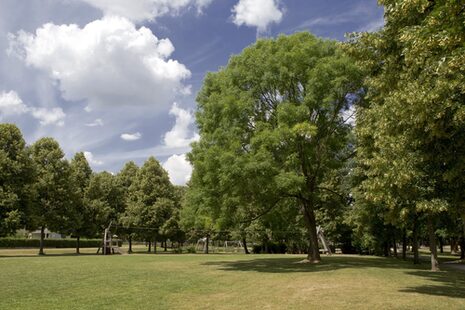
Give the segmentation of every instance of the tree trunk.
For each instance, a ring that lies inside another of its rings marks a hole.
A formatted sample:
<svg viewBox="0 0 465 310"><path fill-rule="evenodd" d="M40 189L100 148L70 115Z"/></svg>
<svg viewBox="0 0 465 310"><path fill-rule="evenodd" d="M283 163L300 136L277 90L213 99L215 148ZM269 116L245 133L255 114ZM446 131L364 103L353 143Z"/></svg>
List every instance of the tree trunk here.
<svg viewBox="0 0 465 310"><path fill-rule="evenodd" d="M154 254L156 254L157 250L157 242L156 237L154 237L153 246L154 250Z"/></svg>
<svg viewBox="0 0 465 310"><path fill-rule="evenodd" d="M132 253L132 238L131 234L128 238L128 242L129 246L128 252L129 254Z"/></svg>
<svg viewBox="0 0 465 310"><path fill-rule="evenodd" d="M76 254L80 254L80 236L77 236L76 243Z"/></svg>
<svg viewBox="0 0 465 310"><path fill-rule="evenodd" d="M165 240L164 243L164 252L167 252L167 240Z"/></svg>
<svg viewBox="0 0 465 310"><path fill-rule="evenodd" d="M402 239L402 259L405 260L406 260L407 244L407 235L405 227L403 230Z"/></svg>
<svg viewBox="0 0 465 310"><path fill-rule="evenodd" d="M206 239L206 241L204 249L204 254L208 254L209 252L209 236L210 238L209 234L207 234Z"/></svg>
<svg viewBox="0 0 465 310"><path fill-rule="evenodd" d="M39 255L45 255L44 250L44 232L45 228L43 225L41 228L40 240L40 244Z"/></svg>
<svg viewBox="0 0 465 310"><path fill-rule="evenodd" d="M397 242L395 234L395 231L393 234L393 245L394 257L396 258L398 257L397 248Z"/></svg>
<svg viewBox="0 0 465 310"><path fill-rule="evenodd" d="M442 254L444 253L443 246L443 238L441 237L438 238L439 244L440 253Z"/></svg>
<svg viewBox="0 0 465 310"><path fill-rule="evenodd" d="M413 222L412 241L413 261L414 264L420 264L419 254L418 241L418 220L416 216L415 217Z"/></svg>
<svg viewBox="0 0 465 310"><path fill-rule="evenodd" d="M437 258L437 252L436 239L433 220L432 215L429 215L427 220L427 224L429 237L429 244L431 255L431 271L439 271L439 266Z"/></svg>
<svg viewBox="0 0 465 310"><path fill-rule="evenodd" d="M461 249L461 255L460 259L463 260L465 259L465 213L463 213L462 215L461 213L463 229L462 234L460 247Z"/></svg>
<svg viewBox="0 0 465 310"><path fill-rule="evenodd" d="M302 206L302 210L309 235L309 249L307 259L312 263L319 263L321 260L318 243L318 238L316 228L316 223L315 216L313 208L309 202L305 201Z"/></svg>
<svg viewBox="0 0 465 310"><path fill-rule="evenodd" d="M249 249L248 251L246 239L247 238L243 237L242 240L243 245L245 254L250 254Z"/></svg>
<svg viewBox="0 0 465 310"><path fill-rule="evenodd" d="M148 241L148 253L151 253L151 241Z"/></svg>
<svg viewBox="0 0 465 310"><path fill-rule="evenodd" d="M389 241L387 240L383 242L383 253L384 257L389 257L390 255L390 250Z"/></svg>

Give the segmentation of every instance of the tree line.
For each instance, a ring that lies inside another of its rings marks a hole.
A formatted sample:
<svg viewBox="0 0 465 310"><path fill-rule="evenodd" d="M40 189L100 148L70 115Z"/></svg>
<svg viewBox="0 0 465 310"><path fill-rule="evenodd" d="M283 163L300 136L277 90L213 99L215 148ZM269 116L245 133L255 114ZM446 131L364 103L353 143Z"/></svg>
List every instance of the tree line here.
<svg viewBox="0 0 465 310"><path fill-rule="evenodd" d="M230 59L228 65L217 72L208 74L197 98L198 106L196 117L200 135L189 156L194 168L190 185L187 192L185 212L197 215L189 217L191 226L209 230L235 229L239 235L261 241L264 248L272 242L308 253L308 261L316 263L321 260L316 227L320 224L333 241L348 251L386 255L397 255L397 244L402 243L404 259L408 248L412 250L415 263L419 263L419 242L430 246L432 270L438 270L437 240L441 248L446 241L457 252L459 242L463 259L465 246L465 71L465 5L459 1L426 1L380 0L385 9L385 26L377 32L351 34L346 42L335 42L318 38L308 33L299 33L274 39L262 39Z"/></svg>
<svg viewBox="0 0 465 310"><path fill-rule="evenodd" d="M171 184L167 173L156 159L150 156L140 168L132 161L125 164L121 171L115 175L105 171L97 173L93 172L83 153L79 152L68 162L58 143L52 138L43 138L27 147L19 129L14 124L0 124L0 236L12 235L20 228L31 230L40 229L41 233L39 254L44 254L44 228L76 238L76 252L79 253L79 241L81 237L90 238L101 237L105 228L111 223L118 228L119 237L129 240L130 247L133 238L153 243L155 252L157 242L169 240L181 242L184 240L184 234L179 228L179 218L183 188Z"/></svg>

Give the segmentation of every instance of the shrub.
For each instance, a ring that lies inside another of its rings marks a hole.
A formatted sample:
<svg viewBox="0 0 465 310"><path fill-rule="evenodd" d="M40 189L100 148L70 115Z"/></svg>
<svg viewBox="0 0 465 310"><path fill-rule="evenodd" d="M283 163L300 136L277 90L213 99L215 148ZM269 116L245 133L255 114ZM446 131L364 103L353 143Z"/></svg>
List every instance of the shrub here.
<svg viewBox="0 0 465 310"><path fill-rule="evenodd" d="M40 245L40 240L38 239L14 238L9 237L5 238L0 238L0 248L38 248ZM76 239L44 239L44 246L50 248L76 248ZM103 240L100 239L80 239L80 248L96 248L100 246ZM121 246L122 245L122 241L118 241L118 245Z"/></svg>

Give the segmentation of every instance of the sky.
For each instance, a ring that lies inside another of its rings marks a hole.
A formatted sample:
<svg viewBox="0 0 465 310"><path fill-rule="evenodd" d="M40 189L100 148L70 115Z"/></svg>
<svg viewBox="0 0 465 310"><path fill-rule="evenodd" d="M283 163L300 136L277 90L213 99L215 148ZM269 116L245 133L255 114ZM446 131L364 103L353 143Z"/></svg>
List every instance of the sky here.
<svg viewBox="0 0 465 310"><path fill-rule="evenodd" d="M45 136L57 139L67 158L72 158L76 152L83 152L94 171L108 171L117 173L130 159L140 165L150 156L157 158L168 172L173 183L183 185L189 180L192 169L185 156L190 150L190 144L199 139L195 124L196 97L206 73L226 66L230 56L239 53L259 38L269 38L301 31L309 31L320 37L343 41L346 33L358 31L374 31L383 26L383 8L377 5L376 0L0 0L0 122L15 123L21 130L28 145Z"/></svg>

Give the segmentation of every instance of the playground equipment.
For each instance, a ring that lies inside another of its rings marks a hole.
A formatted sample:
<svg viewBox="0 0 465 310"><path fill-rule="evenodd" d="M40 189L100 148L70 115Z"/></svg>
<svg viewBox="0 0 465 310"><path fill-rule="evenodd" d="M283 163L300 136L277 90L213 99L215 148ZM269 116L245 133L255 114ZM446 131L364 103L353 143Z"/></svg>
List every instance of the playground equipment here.
<svg viewBox="0 0 465 310"><path fill-rule="evenodd" d="M105 229L103 237L103 242L101 246L98 250L97 253L98 254L101 248L102 250L102 254L105 255L115 254L115 253L119 254L123 254L118 244L118 240L116 235L112 235L110 230L112 222L110 222L110 223L106 229Z"/></svg>
<svg viewBox="0 0 465 310"><path fill-rule="evenodd" d="M326 239L324 235L324 231L322 227L320 226L318 226L317 229L317 233L318 237L320 240L324 248L325 253L329 255L333 255L332 254L330 247L329 247Z"/></svg>

